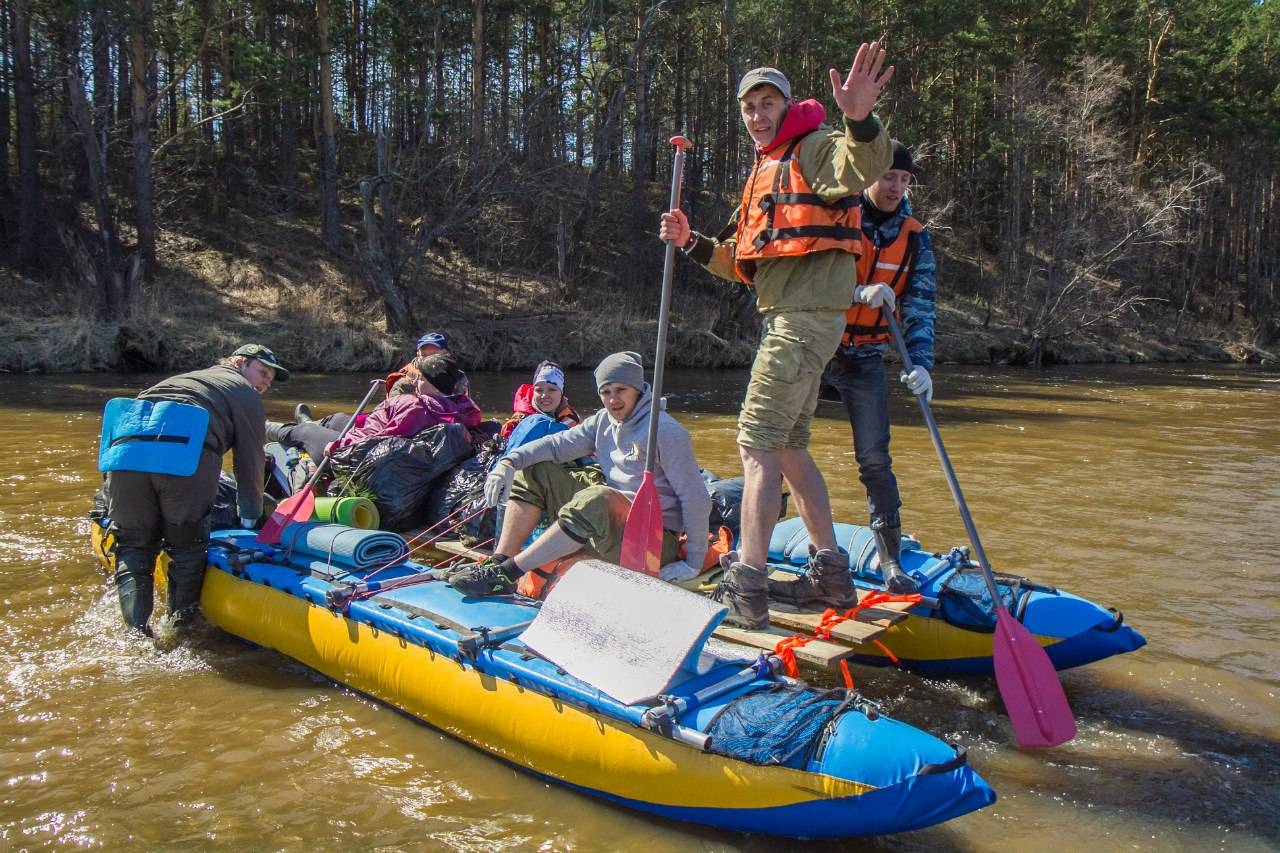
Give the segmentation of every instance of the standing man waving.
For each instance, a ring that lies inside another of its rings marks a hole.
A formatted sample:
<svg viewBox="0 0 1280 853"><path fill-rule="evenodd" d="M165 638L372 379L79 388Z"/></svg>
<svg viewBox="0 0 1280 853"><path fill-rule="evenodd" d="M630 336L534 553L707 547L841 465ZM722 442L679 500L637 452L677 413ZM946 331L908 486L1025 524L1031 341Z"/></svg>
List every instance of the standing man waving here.
<svg viewBox="0 0 1280 853"><path fill-rule="evenodd" d="M755 145L757 158L730 226L717 239L692 231L682 210L664 213L659 233L714 274L753 285L765 326L739 419L738 442L745 472L740 558L731 561L717 594L729 607L728 621L754 629L768 622L766 558L768 542L781 505L781 476L786 478L813 544L804 583L835 608L855 603L847 553L837 547L826 483L807 450L822 371L840 343L856 277L856 264L861 245L859 194L891 165L890 143L872 109L895 69L884 66L886 52L876 43L862 45L843 81L835 68L830 71L833 98L844 116L841 130L824 125L825 109L815 100L792 102L789 80L775 68L757 68L744 74L737 91L742 120Z"/></svg>

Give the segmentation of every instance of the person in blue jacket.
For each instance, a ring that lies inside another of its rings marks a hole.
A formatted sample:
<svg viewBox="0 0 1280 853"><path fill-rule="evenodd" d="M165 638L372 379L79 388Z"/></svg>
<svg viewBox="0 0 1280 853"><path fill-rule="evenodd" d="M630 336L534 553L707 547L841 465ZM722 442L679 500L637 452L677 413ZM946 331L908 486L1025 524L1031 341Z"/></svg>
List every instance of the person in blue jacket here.
<svg viewBox="0 0 1280 853"><path fill-rule="evenodd" d="M840 346L824 372L823 383L836 391L845 406L852 428L855 457L865 489L883 577L890 592L897 594L914 592L918 584L900 568L901 501L889 451L890 433L887 385L883 358L890 345L889 330L882 311L895 311L914 370L899 377L912 393L932 399L936 283L934 254L927 228L913 216L909 193L916 172L911 151L898 140L892 140L893 156L892 166L863 193L861 215L862 249L853 303L846 313L846 329ZM769 592L776 598L789 598L801 606L833 597L813 584L772 584Z"/></svg>

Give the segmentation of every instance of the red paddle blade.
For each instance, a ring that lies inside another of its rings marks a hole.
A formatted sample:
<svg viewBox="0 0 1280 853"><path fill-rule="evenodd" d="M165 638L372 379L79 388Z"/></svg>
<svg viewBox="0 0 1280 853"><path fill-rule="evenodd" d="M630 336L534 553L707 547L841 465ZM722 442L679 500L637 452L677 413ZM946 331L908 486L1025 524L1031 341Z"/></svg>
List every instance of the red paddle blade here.
<svg viewBox="0 0 1280 853"><path fill-rule="evenodd" d="M663 540L663 516L660 499L652 471L646 471L642 482L629 511L624 531L619 563L624 567L656 577L660 571Z"/></svg>
<svg viewBox="0 0 1280 853"><path fill-rule="evenodd" d="M1047 654L1027 628L1015 619L1004 609L1000 607L994 641L994 664L997 683L1011 720L1016 738L1020 747L1053 747L1069 741L1076 735L1076 724L1057 672Z"/></svg>
<svg viewBox="0 0 1280 853"><path fill-rule="evenodd" d="M264 525L256 538L257 543L277 545L286 526L296 521L309 521L314 511L315 501L312 484L307 484L302 491L281 502Z"/></svg>

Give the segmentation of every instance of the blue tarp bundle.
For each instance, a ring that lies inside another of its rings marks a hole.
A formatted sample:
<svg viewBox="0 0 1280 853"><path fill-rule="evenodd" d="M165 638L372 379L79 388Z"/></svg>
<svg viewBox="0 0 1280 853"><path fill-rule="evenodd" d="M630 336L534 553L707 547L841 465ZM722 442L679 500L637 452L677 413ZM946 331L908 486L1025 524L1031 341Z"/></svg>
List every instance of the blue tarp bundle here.
<svg viewBox="0 0 1280 853"><path fill-rule="evenodd" d="M355 569L367 569L402 562L407 558L409 549L403 537L396 533L374 530L361 530L338 524L309 522L289 524L282 533L279 547L297 554L311 556L332 565Z"/></svg>
<svg viewBox="0 0 1280 853"><path fill-rule="evenodd" d="M850 692L843 689L820 691L805 687L799 688L780 686L770 691L750 694L732 702L715 718L707 732L711 739L710 752L757 764L782 765L798 769L805 768L825 727L850 705Z"/></svg>

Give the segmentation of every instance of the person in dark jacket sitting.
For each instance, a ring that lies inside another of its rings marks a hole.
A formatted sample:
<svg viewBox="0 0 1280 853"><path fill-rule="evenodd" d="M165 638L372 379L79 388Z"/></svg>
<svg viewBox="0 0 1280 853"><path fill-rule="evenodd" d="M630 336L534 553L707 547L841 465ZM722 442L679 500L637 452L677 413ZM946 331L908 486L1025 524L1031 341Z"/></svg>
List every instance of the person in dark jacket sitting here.
<svg viewBox="0 0 1280 853"><path fill-rule="evenodd" d="M264 409L261 399L274 381L288 379L288 372L269 348L250 343L216 366L175 376L146 389L128 406L132 415L104 424L104 445L99 464L105 461L107 510L117 544L115 580L123 619L128 626L150 634L148 623L153 611L153 577L156 558L162 548L168 555L168 609L175 626L187 625L197 610L206 563L211 511L216 497L223 455L231 449L237 482L238 512L244 526L253 527L263 514L264 454ZM189 445L192 474L156 473L156 460L178 444Z"/></svg>

